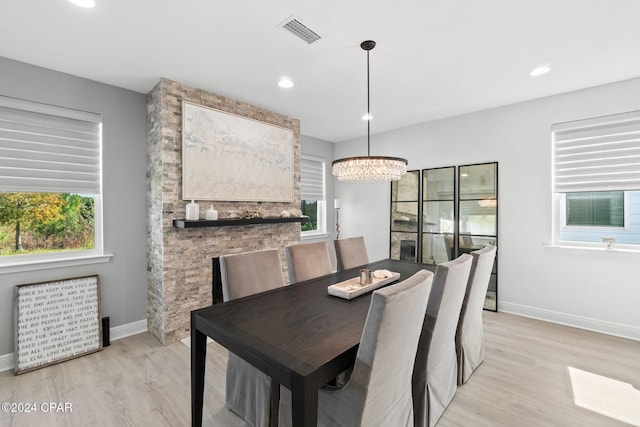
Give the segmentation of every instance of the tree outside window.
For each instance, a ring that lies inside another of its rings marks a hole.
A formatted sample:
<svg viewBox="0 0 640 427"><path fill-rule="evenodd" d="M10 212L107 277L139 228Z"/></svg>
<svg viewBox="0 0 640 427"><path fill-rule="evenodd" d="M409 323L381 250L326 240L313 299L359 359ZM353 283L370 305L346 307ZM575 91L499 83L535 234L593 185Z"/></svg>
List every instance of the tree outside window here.
<svg viewBox="0 0 640 427"><path fill-rule="evenodd" d="M0 256L9 255L54 252L73 250L94 249L94 198L90 196L66 193L14 192L10 193L0 193Z"/></svg>
<svg viewBox="0 0 640 427"><path fill-rule="evenodd" d="M318 230L318 200L301 200L301 207L302 215L309 216L309 221L301 224L301 232L309 231L313 231Z"/></svg>

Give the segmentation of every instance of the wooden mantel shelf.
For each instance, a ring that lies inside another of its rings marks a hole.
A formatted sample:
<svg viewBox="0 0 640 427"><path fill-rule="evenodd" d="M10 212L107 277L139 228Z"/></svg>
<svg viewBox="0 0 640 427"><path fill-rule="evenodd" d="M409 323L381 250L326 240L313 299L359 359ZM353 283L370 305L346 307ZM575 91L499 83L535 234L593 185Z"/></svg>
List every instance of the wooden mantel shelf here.
<svg viewBox="0 0 640 427"><path fill-rule="evenodd" d="M309 216L302 216L298 217L282 217L260 218L224 218L216 220L197 220L175 219L173 221L173 226L176 228L187 228L210 227L232 226L236 226L256 224L290 223L300 222L301 223L309 220Z"/></svg>

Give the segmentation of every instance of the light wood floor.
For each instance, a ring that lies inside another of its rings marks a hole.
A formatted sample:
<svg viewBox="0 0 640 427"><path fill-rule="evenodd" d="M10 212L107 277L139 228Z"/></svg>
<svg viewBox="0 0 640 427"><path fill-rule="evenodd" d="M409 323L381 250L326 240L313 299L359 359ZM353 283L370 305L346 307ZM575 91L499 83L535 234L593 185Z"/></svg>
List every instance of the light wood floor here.
<svg viewBox="0 0 640 427"><path fill-rule="evenodd" d="M572 367L632 384L637 390L640 385L640 343L502 313L484 312L487 350L485 361L467 384L459 388L454 400L438 423L438 427L461 426L618 426L630 425L574 405L568 368ZM190 422L190 367L189 350L180 342L164 348L148 334L141 334L114 342L101 352L17 376L12 371L0 373L0 402L36 403L36 413L10 414L0 412L0 426L140 426L161 427L188 426ZM245 426L244 422L224 408L224 385L226 350L215 343L208 345L204 419L204 426ZM71 403L72 413L43 413L41 405L48 402Z"/></svg>

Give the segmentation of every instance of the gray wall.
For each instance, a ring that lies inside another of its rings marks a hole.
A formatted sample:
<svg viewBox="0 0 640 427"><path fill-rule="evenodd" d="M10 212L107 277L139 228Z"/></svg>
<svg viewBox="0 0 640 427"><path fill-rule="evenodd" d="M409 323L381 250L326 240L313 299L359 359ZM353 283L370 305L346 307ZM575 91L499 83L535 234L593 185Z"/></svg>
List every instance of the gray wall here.
<svg viewBox="0 0 640 427"><path fill-rule="evenodd" d="M8 274L0 274L0 356L13 353L13 312L14 288L16 284L31 283L94 274L99 274L102 298L102 316L110 316L111 328L146 319L147 290L146 283L146 130L146 96L142 94L18 62L0 57L0 94L29 100L103 114L103 164L104 246L105 252L114 255L109 263Z"/></svg>
<svg viewBox="0 0 640 427"><path fill-rule="evenodd" d="M409 160L409 170L494 161L499 161L499 239L498 306L502 310L640 340L640 287L638 283L640 272L639 252L627 252L600 248L593 250L551 247L552 217L551 172L551 124L636 110L640 110L640 78L621 82L409 127L372 137L372 152L403 157ZM341 225L346 235L364 234L371 259L387 257L389 252L389 184L352 184L336 183L336 196L342 200ZM362 139L335 145L335 157L346 157L361 153Z"/></svg>
<svg viewBox="0 0 640 427"><path fill-rule="evenodd" d="M326 227L327 235L322 237L314 238L307 237L301 239L305 242L323 240L327 241L332 259L333 267L336 268L335 255L333 241L335 238L335 223L336 217L334 207L334 179L332 173L332 162L334 158L334 144L323 140L303 135L301 135L301 154L308 155L325 159L325 172L326 186L325 190L327 215L326 222Z"/></svg>

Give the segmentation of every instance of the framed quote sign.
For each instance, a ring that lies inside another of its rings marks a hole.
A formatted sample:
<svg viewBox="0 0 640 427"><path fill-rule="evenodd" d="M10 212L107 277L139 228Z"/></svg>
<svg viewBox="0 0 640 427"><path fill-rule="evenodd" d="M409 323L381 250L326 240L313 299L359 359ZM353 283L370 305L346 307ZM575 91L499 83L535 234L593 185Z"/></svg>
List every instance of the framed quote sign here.
<svg viewBox="0 0 640 427"><path fill-rule="evenodd" d="M17 285L15 289L14 323L15 331L14 341L15 345L15 373L19 374L91 353L102 350L101 311L99 282L98 275L38 283Z"/></svg>

